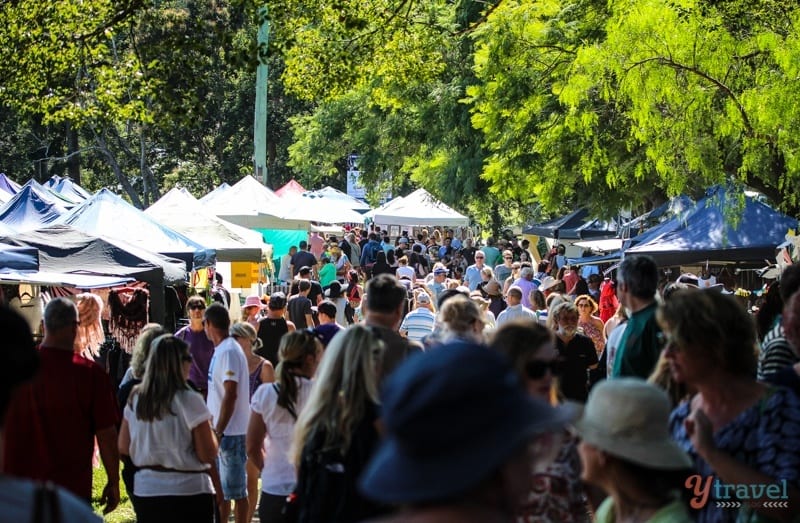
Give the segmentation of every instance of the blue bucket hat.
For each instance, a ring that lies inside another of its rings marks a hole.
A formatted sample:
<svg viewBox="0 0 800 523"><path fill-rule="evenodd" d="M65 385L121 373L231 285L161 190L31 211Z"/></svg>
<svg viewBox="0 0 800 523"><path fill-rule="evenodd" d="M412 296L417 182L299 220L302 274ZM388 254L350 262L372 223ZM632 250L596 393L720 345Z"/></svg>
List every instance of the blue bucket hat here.
<svg viewBox="0 0 800 523"><path fill-rule="evenodd" d="M569 409L554 408L544 402L532 399L525 391L507 359L483 345L455 342L410 358L389 377L382 393L382 415L386 436L360 478L359 487L364 495L376 501L393 504L430 502L450 498L477 485L505 462L535 435L560 429L572 418Z"/></svg>

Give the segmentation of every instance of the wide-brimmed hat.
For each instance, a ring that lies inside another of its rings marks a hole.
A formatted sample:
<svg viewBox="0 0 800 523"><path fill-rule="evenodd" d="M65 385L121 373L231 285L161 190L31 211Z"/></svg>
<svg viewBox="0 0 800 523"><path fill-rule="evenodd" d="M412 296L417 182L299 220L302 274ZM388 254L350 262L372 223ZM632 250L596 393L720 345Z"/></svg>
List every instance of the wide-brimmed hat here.
<svg viewBox="0 0 800 523"><path fill-rule="evenodd" d="M671 439L668 426L671 409L669 399L664 391L638 378L621 378L599 382L591 391L582 416L574 425L585 442L610 454L639 465L654 469L677 470L692 467L692 459Z"/></svg>
<svg viewBox="0 0 800 523"><path fill-rule="evenodd" d="M508 460L535 435L560 430L570 419L570 409L554 408L544 402L533 399L526 393L507 359L481 345L462 342L455 342L412 357L391 374L383 391L382 408L386 437L363 472L359 485L362 492L368 497L381 502L395 504L428 502L447 499L474 488Z"/></svg>
<svg viewBox="0 0 800 523"><path fill-rule="evenodd" d="M243 305L242 308L253 307L259 307L257 308L262 309L265 307L261 300L259 296L255 295L250 295L252 296L247 296Z"/></svg>
<svg viewBox="0 0 800 523"><path fill-rule="evenodd" d="M539 285L538 289L543 292L557 285L561 281L551 276L546 276L541 280L541 284Z"/></svg>
<svg viewBox="0 0 800 523"><path fill-rule="evenodd" d="M483 289L486 294L490 296L500 296L502 295L500 283L494 279L490 279L486 284Z"/></svg>

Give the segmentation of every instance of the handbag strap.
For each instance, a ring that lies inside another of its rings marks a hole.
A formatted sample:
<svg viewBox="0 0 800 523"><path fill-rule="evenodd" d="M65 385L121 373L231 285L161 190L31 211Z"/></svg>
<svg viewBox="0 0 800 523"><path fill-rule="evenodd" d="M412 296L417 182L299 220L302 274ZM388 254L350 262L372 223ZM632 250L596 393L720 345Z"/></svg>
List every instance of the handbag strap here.
<svg viewBox="0 0 800 523"><path fill-rule="evenodd" d="M50 481L37 486L34 495L34 509L32 523L61 523L61 514L58 493L55 486Z"/></svg>

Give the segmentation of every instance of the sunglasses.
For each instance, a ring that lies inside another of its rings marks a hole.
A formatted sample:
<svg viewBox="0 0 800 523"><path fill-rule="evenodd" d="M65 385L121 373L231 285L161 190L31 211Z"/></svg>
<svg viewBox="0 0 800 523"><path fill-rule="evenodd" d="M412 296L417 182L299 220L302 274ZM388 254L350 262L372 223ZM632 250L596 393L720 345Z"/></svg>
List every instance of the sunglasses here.
<svg viewBox="0 0 800 523"><path fill-rule="evenodd" d="M548 371L554 376L558 376L561 374L563 367L562 362L558 360L547 361L537 360L526 362L525 370L526 374L529 379L541 379L546 375Z"/></svg>
<svg viewBox="0 0 800 523"><path fill-rule="evenodd" d="M205 304L199 303L193 303L188 305L188 309L193 310L202 310L206 308Z"/></svg>
<svg viewBox="0 0 800 523"><path fill-rule="evenodd" d="M193 358L191 354L186 354L182 356L182 361L187 362L192 362L193 360Z"/></svg>

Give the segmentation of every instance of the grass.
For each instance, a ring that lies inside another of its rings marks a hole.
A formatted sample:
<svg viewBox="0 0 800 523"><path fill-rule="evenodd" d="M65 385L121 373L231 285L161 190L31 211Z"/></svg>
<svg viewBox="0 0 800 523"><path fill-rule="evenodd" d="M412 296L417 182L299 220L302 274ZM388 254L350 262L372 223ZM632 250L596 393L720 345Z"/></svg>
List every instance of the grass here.
<svg viewBox="0 0 800 523"><path fill-rule="evenodd" d="M136 517L132 506L123 483L120 480L120 502L117 508L112 512L104 517L105 521L111 523L136 523ZM92 506L97 513L102 515L103 507L99 504L103 489L107 481L107 477L103 466L93 468Z"/></svg>

